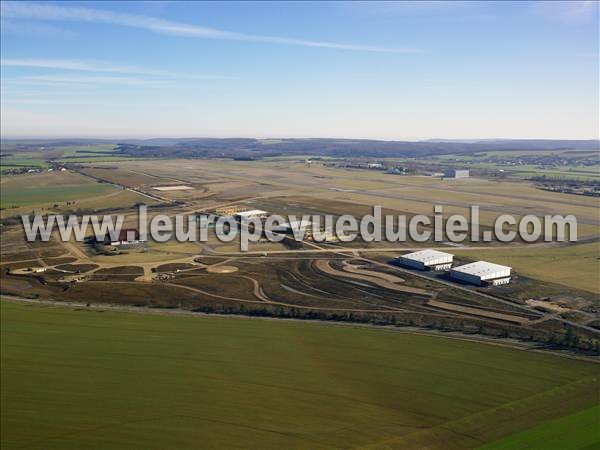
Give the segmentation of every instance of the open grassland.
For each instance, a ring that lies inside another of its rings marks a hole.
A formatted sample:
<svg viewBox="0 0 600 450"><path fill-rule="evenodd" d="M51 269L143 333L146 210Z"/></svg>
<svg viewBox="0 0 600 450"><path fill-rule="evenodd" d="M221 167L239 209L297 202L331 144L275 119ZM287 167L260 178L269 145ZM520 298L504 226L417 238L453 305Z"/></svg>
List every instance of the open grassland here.
<svg viewBox="0 0 600 450"><path fill-rule="evenodd" d="M55 203L87 198L115 192L115 187L108 184L99 183L87 177L71 172L46 172L41 173L13 176L4 176L1 181L0 202L2 208L13 208L23 206L50 205Z"/></svg>
<svg viewBox="0 0 600 450"><path fill-rule="evenodd" d="M263 161L187 160L183 163L176 160L159 161L135 161L123 162L118 170L94 169L96 173L114 179L123 176L136 178L143 174L151 174L164 180L180 180L195 183L208 182L209 192L215 192L210 181L215 179L241 182L247 185L237 191L230 189L225 192L228 198L289 196L292 203L299 193L315 202L324 203L328 202L333 206L343 202L371 207L375 205L404 213L433 215L433 204L443 204L445 217L455 213L468 217L470 205L480 205L481 224L490 226L499 215L511 214L518 218L530 213L539 216L576 214L580 236L595 235L600 231L597 210L598 202L595 198L543 191L526 182L497 181L474 178L462 180L441 180L437 177L419 176L401 176L386 174L379 171L351 170L314 164L309 168L303 163L291 161ZM138 184L151 182L140 178Z"/></svg>
<svg viewBox="0 0 600 450"><path fill-rule="evenodd" d="M68 206L60 205L59 210L68 209L83 209L99 211L108 209L129 208L139 203L143 203L147 205L153 205L158 203L158 201L131 190L125 189L119 190L114 188L112 191L88 198L77 199L75 202Z"/></svg>
<svg viewBox="0 0 600 450"><path fill-rule="evenodd" d="M104 181L130 187L135 187L146 184L149 185L164 182L173 181L168 178L163 179L161 177L135 170L122 169L112 165L105 165L100 168L94 167L85 168L80 171L84 174Z"/></svg>
<svg viewBox="0 0 600 450"><path fill-rule="evenodd" d="M75 310L1 302L2 448L86 449L137 448L345 448L362 446L376 448L473 448L524 431L528 448L540 448L556 432L550 421L591 408L598 403L598 365L487 344L374 329L235 318L183 317ZM594 443L594 431L577 420L576 443Z"/></svg>
<svg viewBox="0 0 600 450"><path fill-rule="evenodd" d="M458 249L453 249L460 255L467 256L471 259L477 259L490 260L500 264L504 264L509 266L519 273L540 280L558 284L595 293L600 292L600 281L598 277L600 270L600 261L598 257L600 253L600 243L594 242L586 244L548 248L544 247L530 248L525 247L487 250L472 250L468 252L462 252Z"/></svg>

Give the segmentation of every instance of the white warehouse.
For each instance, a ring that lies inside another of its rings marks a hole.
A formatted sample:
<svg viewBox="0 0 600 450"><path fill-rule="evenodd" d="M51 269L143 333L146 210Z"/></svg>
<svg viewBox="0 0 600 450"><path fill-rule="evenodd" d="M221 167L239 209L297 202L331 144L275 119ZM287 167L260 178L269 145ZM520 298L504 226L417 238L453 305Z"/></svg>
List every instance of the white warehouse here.
<svg viewBox="0 0 600 450"><path fill-rule="evenodd" d="M462 178L468 178L470 174L468 169L447 169L444 173L444 178L451 178L455 179Z"/></svg>
<svg viewBox="0 0 600 450"><path fill-rule="evenodd" d="M472 263L456 267L451 270L450 275L452 278L476 285L491 285L495 286L510 283L511 267L496 264L484 261L478 261Z"/></svg>
<svg viewBox="0 0 600 450"><path fill-rule="evenodd" d="M256 209L252 210L236 212L234 216L237 220L248 219L265 219L268 217L269 213L266 211Z"/></svg>
<svg viewBox="0 0 600 450"><path fill-rule="evenodd" d="M451 268L453 260L453 255L448 253L430 249L427 249L400 256L397 259L398 263L403 266L413 268L420 270L446 270Z"/></svg>

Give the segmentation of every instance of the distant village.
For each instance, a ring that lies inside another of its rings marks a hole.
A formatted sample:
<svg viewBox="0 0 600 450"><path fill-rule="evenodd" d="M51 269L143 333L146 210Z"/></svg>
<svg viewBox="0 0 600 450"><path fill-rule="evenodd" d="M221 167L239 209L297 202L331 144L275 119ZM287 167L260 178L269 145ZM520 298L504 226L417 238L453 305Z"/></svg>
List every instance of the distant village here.
<svg viewBox="0 0 600 450"><path fill-rule="evenodd" d="M12 175L16 175L30 173L52 172L55 171L67 171L68 169L61 165L52 165L47 168L43 168L31 166L24 166L12 167L4 171L3 174Z"/></svg>

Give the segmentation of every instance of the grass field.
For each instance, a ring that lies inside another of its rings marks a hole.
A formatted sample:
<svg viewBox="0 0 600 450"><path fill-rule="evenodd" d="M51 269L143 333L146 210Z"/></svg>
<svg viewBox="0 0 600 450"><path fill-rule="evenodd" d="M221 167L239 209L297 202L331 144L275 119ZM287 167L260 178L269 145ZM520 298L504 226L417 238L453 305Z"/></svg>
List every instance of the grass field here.
<svg viewBox="0 0 600 450"><path fill-rule="evenodd" d="M115 145L111 144L92 144L90 145L60 146L46 148L42 147L25 151L12 149L10 145L4 145L3 150L11 155L2 158L0 162L0 172L4 173L9 169L20 166L35 167L43 169L49 167L49 161L56 163L89 163L101 161L113 161L128 160L132 158L114 153Z"/></svg>
<svg viewBox="0 0 600 450"><path fill-rule="evenodd" d="M459 254L474 259L492 260L497 263L510 266L521 274L540 280L554 283L595 293L600 292L600 282L598 278L600 271L600 261L597 257L600 253L600 243L596 242L574 246L549 248L529 248L482 250L461 253L459 248L454 250Z"/></svg>
<svg viewBox="0 0 600 450"><path fill-rule="evenodd" d="M534 428L508 437L496 442L484 446L479 450L527 450L537 448L543 448L547 450L586 449L595 449L600 448L600 406L592 408L557 419L548 422Z"/></svg>
<svg viewBox="0 0 600 450"><path fill-rule="evenodd" d="M2 407L1 448L71 449L156 448L351 448L473 448L524 431L528 448L539 448L556 429L543 424L597 405L598 365L487 344L374 329L330 326L308 323L213 317L180 317L20 305L3 301L1 305ZM587 444L595 439L588 428L581 426L575 442Z"/></svg>
<svg viewBox="0 0 600 450"><path fill-rule="evenodd" d="M40 205L92 197L115 191L115 187L108 184L99 183L91 179L72 172L46 172L44 173L15 176L7 176L2 178L0 197L0 204L2 208L12 208L24 206Z"/></svg>
<svg viewBox="0 0 600 450"><path fill-rule="evenodd" d="M43 159L32 158L28 158L21 158L7 159L3 158L0 162L0 174L4 174L13 169L17 169L24 166L27 167L33 167L41 169L45 169L49 167L49 165L47 161Z"/></svg>

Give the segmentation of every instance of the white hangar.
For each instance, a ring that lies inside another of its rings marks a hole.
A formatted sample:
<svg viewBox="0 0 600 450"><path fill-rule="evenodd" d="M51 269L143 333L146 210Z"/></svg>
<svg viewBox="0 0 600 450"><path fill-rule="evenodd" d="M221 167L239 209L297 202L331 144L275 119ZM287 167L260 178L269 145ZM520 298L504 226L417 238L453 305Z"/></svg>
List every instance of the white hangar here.
<svg viewBox="0 0 600 450"><path fill-rule="evenodd" d="M446 270L451 268L453 260L453 255L448 253L430 249L427 249L400 256L396 259L400 265L421 270Z"/></svg>
<svg viewBox="0 0 600 450"><path fill-rule="evenodd" d="M472 263L456 267L451 270L450 275L452 278L476 285L497 285L508 284L510 281L512 267L505 266L484 261L478 261Z"/></svg>

